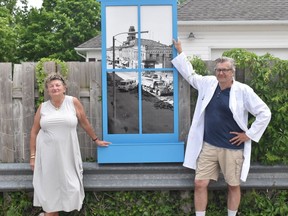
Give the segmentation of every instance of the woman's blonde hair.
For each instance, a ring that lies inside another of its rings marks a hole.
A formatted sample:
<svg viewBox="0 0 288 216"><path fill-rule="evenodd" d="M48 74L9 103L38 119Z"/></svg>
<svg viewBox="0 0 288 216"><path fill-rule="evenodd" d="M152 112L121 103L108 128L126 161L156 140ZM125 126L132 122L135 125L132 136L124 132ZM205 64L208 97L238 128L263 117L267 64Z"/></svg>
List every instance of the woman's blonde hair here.
<svg viewBox="0 0 288 216"><path fill-rule="evenodd" d="M53 72L49 74L48 74L46 78L45 79L45 88L48 88L48 83L49 83L54 80L58 80L62 81L63 85L66 86L66 82L62 75L59 73Z"/></svg>

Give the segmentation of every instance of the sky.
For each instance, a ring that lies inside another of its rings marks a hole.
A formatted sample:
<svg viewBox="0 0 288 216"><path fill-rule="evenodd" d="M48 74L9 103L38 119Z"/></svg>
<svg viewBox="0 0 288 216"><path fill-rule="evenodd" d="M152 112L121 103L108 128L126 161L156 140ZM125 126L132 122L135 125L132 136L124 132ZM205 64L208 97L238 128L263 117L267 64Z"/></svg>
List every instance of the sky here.
<svg viewBox="0 0 288 216"><path fill-rule="evenodd" d="M28 0L28 7L33 7L40 8L41 6L43 1L41 0Z"/></svg>
<svg viewBox="0 0 288 216"><path fill-rule="evenodd" d="M31 6L35 7L40 8L42 4L42 0L28 0L28 5Z"/></svg>

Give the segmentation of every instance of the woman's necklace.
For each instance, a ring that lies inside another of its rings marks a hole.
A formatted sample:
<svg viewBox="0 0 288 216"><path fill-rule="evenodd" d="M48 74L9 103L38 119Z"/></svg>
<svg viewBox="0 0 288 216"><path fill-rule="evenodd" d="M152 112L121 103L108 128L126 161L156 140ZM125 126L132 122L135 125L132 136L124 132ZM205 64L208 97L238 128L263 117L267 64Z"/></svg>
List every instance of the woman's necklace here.
<svg viewBox="0 0 288 216"><path fill-rule="evenodd" d="M58 107L57 105L56 107L55 103L53 103L52 99L51 101L52 106L53 104L54 109L58 111L60 109L65 98L65 95L61 100Z"/></svg>

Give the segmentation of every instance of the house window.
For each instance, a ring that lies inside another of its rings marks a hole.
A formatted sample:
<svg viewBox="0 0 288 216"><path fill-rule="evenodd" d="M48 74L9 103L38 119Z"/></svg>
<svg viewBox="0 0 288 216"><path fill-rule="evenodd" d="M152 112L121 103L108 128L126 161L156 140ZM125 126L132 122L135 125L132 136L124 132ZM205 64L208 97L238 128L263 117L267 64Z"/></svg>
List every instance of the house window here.
<svg viewBox="0 0 288 216"><path fill-rule="evenodd" d="M102 12L102 51L103 121L103 138L113 143L107 148L98 148L98 163L105 163L171 162L183 162L184 143L178 141L178 88L177 73L171 63L172 57L176 54L172 47L172 38L176 38L176 21L177 1L165 1L161 0L149 1L118 0L119 1L101 0Z"/></svg>
<svg viewBox="0 0 288 216"><path fill-rule="evenodd" d="M96 58L89 58L88 61L91 62L95 62L96 60Z"/></svg>

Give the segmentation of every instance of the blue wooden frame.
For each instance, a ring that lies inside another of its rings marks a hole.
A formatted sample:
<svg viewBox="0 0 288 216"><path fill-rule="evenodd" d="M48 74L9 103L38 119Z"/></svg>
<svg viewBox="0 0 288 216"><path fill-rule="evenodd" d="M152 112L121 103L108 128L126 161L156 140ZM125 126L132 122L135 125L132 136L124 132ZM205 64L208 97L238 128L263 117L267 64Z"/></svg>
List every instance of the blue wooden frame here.
<svg viewBox="0 0 288 216"><path fill-rule="evenodd" d="M155 71L160 70L166 70L173 72L174 92L174 133L146 134L141 133L142 123L142 117L141 94L139 94L139 122L140 134L109 134L108 131L107 84L107 73L112 71L116 72L123 71L122 69L107 69L106 54L106 6L137 6L138 10L138 26L141 30L140 21L140 6L172 6L172 18L173 38L177 38L177 0L99 0L101 3L102 31L102 76L103 122L103 139L113 143L107 148L99 147L97 150L98 163L136 163L173 162L182 162L184 155L184 143L179 141L178 120L178 72L173 68L152 69ZM141 80L141 72L146 69L137 68L138 75L138 79ZM126 72L135 71L135 69L125 69ZM177 55L175 49L173 49L173 56ZM142 37L138 31L138 38ZM138 47L140 47L140 40L138 40ZM138 52L138 59L140 59L140 52Z"/></svg>

